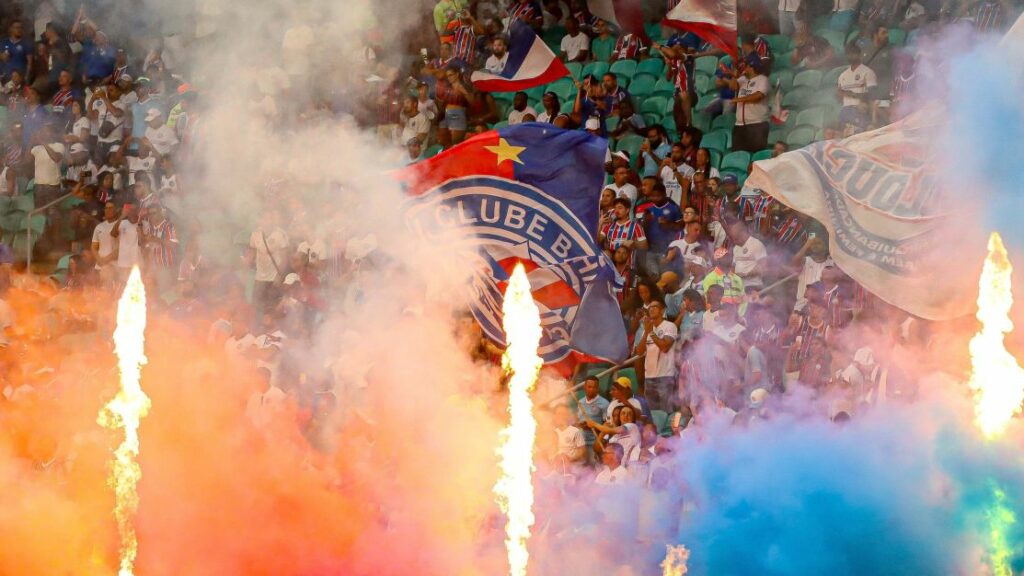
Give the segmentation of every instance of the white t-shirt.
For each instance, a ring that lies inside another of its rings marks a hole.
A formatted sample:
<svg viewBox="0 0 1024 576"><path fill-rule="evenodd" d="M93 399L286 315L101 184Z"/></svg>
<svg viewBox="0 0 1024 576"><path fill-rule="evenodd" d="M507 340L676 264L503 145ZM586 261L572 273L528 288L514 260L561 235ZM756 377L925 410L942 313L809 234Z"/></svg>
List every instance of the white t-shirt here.
<svg viewBox="0 0 1024 576"><path fill-rule="evenodd" d="M849 67L840 74L837 82L839 90L840 89L858 94L864 94L877 86L877 77L873 70L862 64L855 70ZM852 97L844 95L842 99L843 106L858 106L864 101L860 98Z"/></svg>
<svg viewBox="0 0 1024 576"><path fill-rule="evenodd" d="M97 111L97 121L93 123L91 128L94 135L97 136L99 142L108 143L117 142L121 140L123 136L124 115L118 117L108 110L105 101L101 99L96 99L93 104L93 109ZM101 133L101 128L108 122L115 127L104 137ZM120 102L114 102L113 106L119 110L124 110Z"/></svg>
<svg viewBox="0 0 1024 576"><path fill-rule="evenodd" d="M403 146L413 138L423 134L428 134L430 129L430 121L425 114L421 113L407 119L401 134L401 140L400 142Z"/></svg>
<svg viewBox="0 0 1024 576"><path fill-rule="evenodd" d="M715 322L710 332L729 344L735 344L741 334L745 331L745 327L741 324L737 323L727 327L721 323Z"/></svg>
<svg viewBox="0 0 1024 576"><path fill-rule="evenodd" d="M264 241L264 236L258 229L251 234L249 246L254 249L256 255L255 264L255 281L273 282L278 274L278 268L284 273L289 263L287 251L289 241L286 233L279 228L265 235L266 244ZM267 250L268 246L273 254L273 260ZM276 260L277 267L273 266Z"/></svg>
<svg viewBox="0 0 1024 576"><path fill-rule="evenodd" d="M141 264L142 258L142 253L139 244L139 224L133 224L127 220L121 220L118 228L119 232L118 241L118 251L117 266L120 268L129 268Z"/></svg>
<svg viewBox="0 0 1024 576"><path fill-rule="evenodd" d="M224 347L225 351L230 358L237 360L245 360L244 355L256 346L256 338L251 334L248 333L243 336L238 338L231 336L225 340Z"/></svg>
<svg viewBox="0 0 1024 576"><path fill-rule="evenodd" d="M667 193L668 197L679 205L682 205L682 185L676 178L675 174L671 168L665 166L661 168L660 177ZM677 166L678 173L691 181L695 170L687 164L682 164Z"/></svg>
<svg viewBox="0 0 1024 576"><path fill-rule="evenodd" d="M72 129L72 133L76 136L80 136L83 129L84 130L91 133L91 120L86 116L84 116L75 121Z"/></svg>
<svg viewBox="0 0 1024 576"><path fill-rule="evenodd" d="M523 118L527 115L531 115L537 118L537 112L529 105L522 111L515 110L514 108L510 110L508 117L508 124L513 125L518 124L523 122Z"/></svg>
<svg viewBox="0 0 1024 576"><path fill-rule="evenodd" d="M674 241L669 244L669 251L676 249L679 251L684 263L688 263L695 258L694 252L702 246L700 242L689 243L683 238L679 239Z"/></svg>
<svg viewBox="0 0 1024 576"><path fill-rule="evenodd" d="M586 444L584 435L581 429L571 425L561 429L556 428L556 431L558 443L557 454L569 456L576 448L585 448Z"/></svg>
<svg viewBox="0 0 1024 576"><path fill-rule="evenodd" d="M606 413L606 421L611 421L615 409L618 407L623 405L619 400L612 400L609 404ZM636 411L638 415L642 413L642 408L638 399L634 398L630 398L628 402Z"/></svg>
<svg viewBox="0 0 1024 576"><path fill-rule="evenodd" d="M490 74L500 75L506 66L509 55L507 51L501 58L499 58L492 54L485 62L485 68Z"/></svg>
<svg viewBox="0 0 1024 576"><path fill-rule="evenodd" d="M823 270L828 266L833 264L832 258L828 257L822 262L817 262L811 256L806 256L798 280L798 286L796 295L798 308L803 303L806 287L821 280Z"/></svg>
<svg viewBox="0 0 1024 576"><path fill-rule="evenodd" d="M736 125L740 126L763 123L768 121L770 116L769 98L770 92L770 83L766 76L760 74L751 78L744 76L737 79L739 89L737 93L737 97L744 97L759 92L765 96L757 103L740 103L736 105Z"/></svg>
<svg viewBox="0 0 1024 576"><path fill-rule="evenodd" d="M620 464L615 470L611 470L607 466L603 467L595 479L595 484L600 485L622 485L627 483L629 478L629 474L625 466Z"/></svg>
<svg viewBox="0 0 1024 576"><path fill-rule="evenodd" d="M638 197L638 191L636 187L628 182L621 186L617 186L614 182L605 186L606 189L611 189L617 198L624 198L635 204Z"/></svg>
<svg viewBox="0 0 1024 576"><path fill-rule="evenodd" d="M733 248L734 269L735 273L743 279L744 286L750 286L758 288L763 286L763 280L760 274L754 274L753 272L757 264L767 258L767 251L765 246L761 241L751 235L742 246L738 245Z"/></svg>
<svg viewBox="0 0 1024 576"><path fill-rule="evenodd" d="M651 378L662 377L671 377L676 375L675 356L678 334L678 330L674 323L664 319L661 324L653 329L653 333L660 338L671 338L673 342L668 350L664 352L655 344L653 339L649 334L646 341L645 372L645 377Z"/></svg>
<svg viewBox="0 0 1024 576"><path fill-rule="evenodd" d="M581 51L589 51L590 45L590 40L588 36L579 31L575 37L567 34L562 39L560 45L560 50L566 54L568 60L575 60L579 55Z"/></svg>
<svg viewBox="0 0 1024 576"><path fill-rule="evenodd" d="M64 147L64 143L49 143L49 148L61 158L56 163L42 145L35 146L30 150L35 160L35 171L34 180L37 185L56 186L60 185L61 173L61 164L63 160Z"/></svg>
<svg viewBox="0 0 1024 576"><path fill-rule="evenodd" d="M144 136L149 141L156 153L162 156L169 154L179 142L177 136L172 128L163 123L157 128L147 127Z"/></svg>
<svg viewBox="0 0 1024 576"><path fill-rule="evenodd" d="M623 463L633 462L639 459L639 450L641 443L641 434L639 426L634 423L627 423L622 425L624 430L611 436L608 443L616 443L623 447Z"/></svg>
<svg viewBox="0 0 1024 576"><path fill-rule="evenodd" d="M92 242L98 244L98 256L102 257L106 257L112 254L115 249L115 240L110 233L115 223L104 220L95 227L93 233ZM101 268L97 264L96 269Z"/></svg>
<svg viewBox="0 0 1024 576"><path fill-rule="evenodd" d="M138 178L146 178L148 184L152 187L153 183L151 175L156 165L156 157L151 154L146 158L142 158L135 156L127 156L126 159L128 167L128 181L129 185L134 185Z"/></svg>

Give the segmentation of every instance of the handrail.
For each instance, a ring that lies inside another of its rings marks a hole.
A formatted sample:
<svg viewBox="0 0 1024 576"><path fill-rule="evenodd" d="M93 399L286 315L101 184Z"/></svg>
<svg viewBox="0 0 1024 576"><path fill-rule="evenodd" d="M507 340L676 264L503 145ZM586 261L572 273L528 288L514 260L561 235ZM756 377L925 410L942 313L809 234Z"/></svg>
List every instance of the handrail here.
<svg viewBox="0 0 1024 576"><path fill-rule="evenodd" d="M35 208L27 214L25 218L26 226L26 244L27 270L31 270L33 248L32 250L32 217L47 210L53 206L73 196L74 192L72 191L52 201L41 207Z"/></svg>

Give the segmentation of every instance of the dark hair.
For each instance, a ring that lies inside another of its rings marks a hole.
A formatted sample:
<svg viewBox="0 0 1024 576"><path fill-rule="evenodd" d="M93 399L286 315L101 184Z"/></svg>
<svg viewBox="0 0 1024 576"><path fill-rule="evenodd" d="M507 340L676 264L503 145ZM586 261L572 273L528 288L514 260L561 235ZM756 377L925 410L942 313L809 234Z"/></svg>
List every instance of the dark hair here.
<svg viewBox="0 0 1024 576"><path fill-rule="evenodd" d="M652 188L653 191L659 191L663 193L667 193L664 184L660 181L656 181Z"/></svg>
<svg viewBox="0 0 1024 576"><path fill-rule="evenodd" d="M627 210L632 207L632 203L629 199L620 197L616 197L614 201L613 200L613 205L617 205L622 204Z"/></svg>
<svg viewBox="0 0 1024 576"><path fill-rule="evenodd" d="M701 310L706 309L706 304L703 297L700 292L693 288L689 288L684 291L682 296L684 300L689 300L695 303L700 311Z"/></svg>
<svg viewBox="0 0 1024 576"><path fill-rule="evenodd" d="M859 45L854 41L847 43L844 51L848 54L852 54L861 55L862 51Z"/></svg>
<svg viewBox="0 0 1024 576"><path fill-rule="evenodd" d="M528 96L526 92L522 91L519 91L514 94L515 97L519 97L521 94L524 98L528 98Z"/></svg>

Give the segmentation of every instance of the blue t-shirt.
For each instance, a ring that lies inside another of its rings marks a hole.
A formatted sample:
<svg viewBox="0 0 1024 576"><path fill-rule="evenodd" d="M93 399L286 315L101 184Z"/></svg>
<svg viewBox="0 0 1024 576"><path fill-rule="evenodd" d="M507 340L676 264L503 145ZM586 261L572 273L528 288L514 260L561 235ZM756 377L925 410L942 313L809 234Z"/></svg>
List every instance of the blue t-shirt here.
<svg viewBox="0 0 1024 576"><path fill-rule="evenodd" d="M661 142L663 143L653 150L653 154L646 152L642 153L644 160L644 165L641 178L652 177L657 177L661 168L660 163L664 158L668 157L671 152L671 144L665 142ZM655 155L662 160L655 159Z"/></svg>
<svg viewBox="0 0 1024 576"><path fill-rule="evenodd" d="M27 112L23 118L22 122L23 126L23 144L29 148L33 136L47 123L51 120L50 114L42 104Z"/></svg>
<svg viewBox="0 0 1024 576"><path fill-rule="evenodd" d="M20 71L23 75L27 72L28 62L28 57L33 54L33 45L25 38L16 41L8 36L0 40L0 53L5 52L9 55L7 61L2 63L2 70L3 76L6 80L13 71Z"/></svg>
<svg viewBox="0 0 1024 576"><path fill-rule="evenodd" d="M668 245L678 237L678 230L668 228L659 222L659 218L667 218L669 222L678 222L682 217L681 211L676 203L672 199L668 199L660 206L651 204L646 207L645 213L649 213L651 217L646 226L649 250L664 254L668 249Z"/></svg>
<svg viewBox="0 0 1024 576"><path fill-rule="evenodd" d="M89 40L82 42L83 48L81 60L81 64L85 77L89 79L94 79L103 78L112 74L116 66L116 61L115 57L116 49L109 45L101 47Z"/></svg>
<svg viewBox="0 0 1024 576"><path fill-rule="evenodd" d="M735 98L735 91L733 90L727 84L719 89L719 98L724 99L731 99ZM720 67L716 68L715 77L717 79L724 79L725 75Z"/></svg>
<svg viewBox="0 0 1024 576"><path fill-rule="evenodd" d="M604 110L599 109L596 102L585 97L581 102L581 118L582 124L581 128L583 130L587 119L594 117L598 118L600 122L600 136L607 137L606 123L605 121L609 111L608 107Z"/></svg>

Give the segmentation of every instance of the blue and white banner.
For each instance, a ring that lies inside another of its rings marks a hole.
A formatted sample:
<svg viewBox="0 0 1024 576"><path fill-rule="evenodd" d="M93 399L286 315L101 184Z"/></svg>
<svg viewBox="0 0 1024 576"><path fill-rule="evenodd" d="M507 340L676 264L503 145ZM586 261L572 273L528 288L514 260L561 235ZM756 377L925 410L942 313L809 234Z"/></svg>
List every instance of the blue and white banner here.
<svg viewBox="0 0 1024 576"><path fill-rule="evenodd" d="M519 91L547 84L570 74L567 68L552 51L536 34L529 26L517 22L510 33L508 57L504 69L497 75L484 70L474 71L471 76L471 81L477 89L492 92L508 92Z"/></svg>

